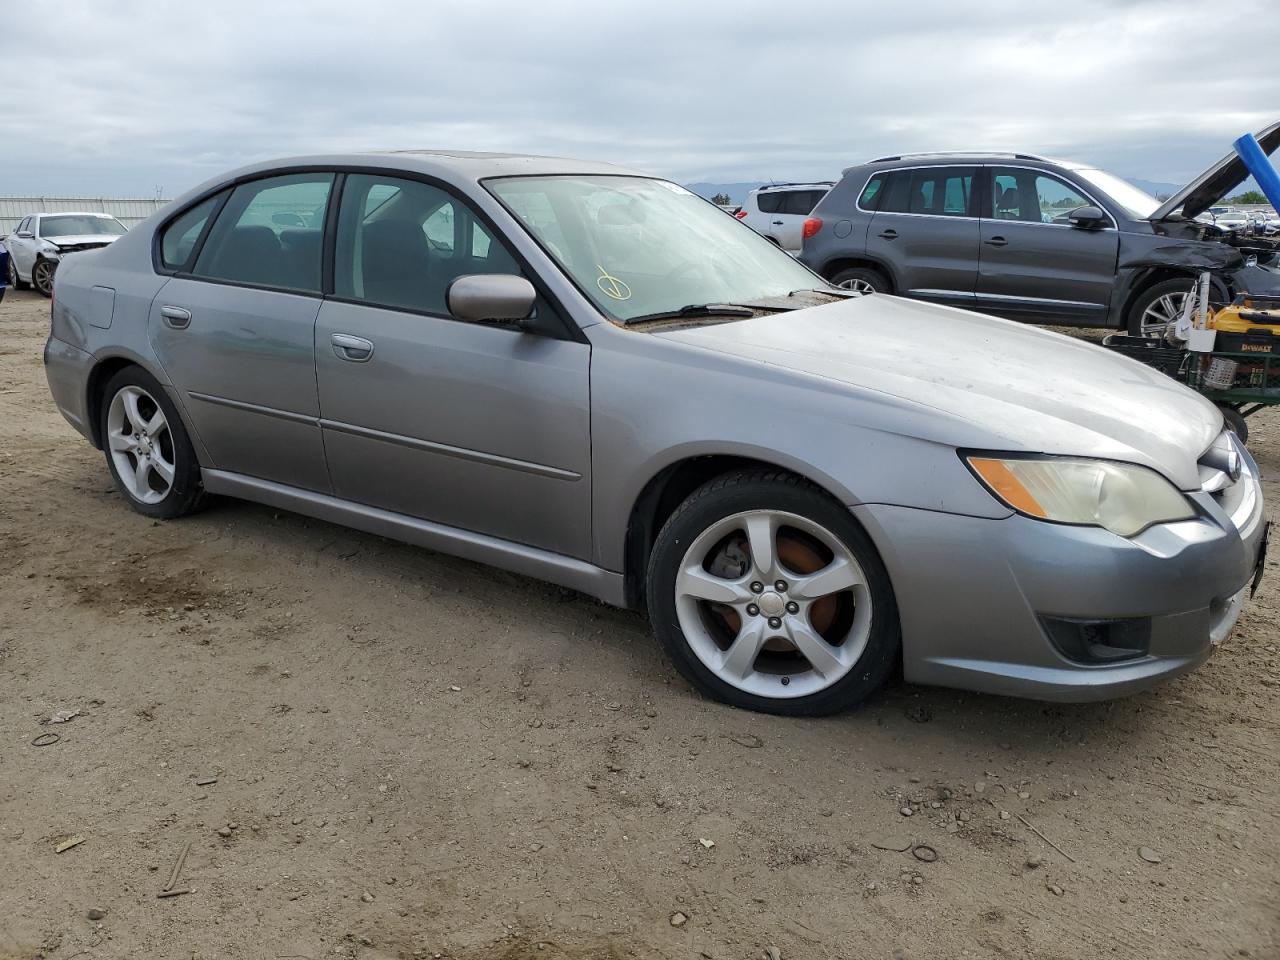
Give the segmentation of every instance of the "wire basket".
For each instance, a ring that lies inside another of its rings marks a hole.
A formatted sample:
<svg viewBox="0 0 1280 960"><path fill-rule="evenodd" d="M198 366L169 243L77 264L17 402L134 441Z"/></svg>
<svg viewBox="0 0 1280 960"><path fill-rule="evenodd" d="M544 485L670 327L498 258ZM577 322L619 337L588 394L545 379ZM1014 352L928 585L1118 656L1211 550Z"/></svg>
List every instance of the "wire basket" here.
<svg viewBox="0 0 1280 960"><path fill-rule="evenodd" d="M1103 339L1102 345L1106 348L1122 354L1154 368L1172 377L1177 378L1187 360L1188 352L1180 347L1168 346L1163 340L1119 334L1110 334Z"/></svg>

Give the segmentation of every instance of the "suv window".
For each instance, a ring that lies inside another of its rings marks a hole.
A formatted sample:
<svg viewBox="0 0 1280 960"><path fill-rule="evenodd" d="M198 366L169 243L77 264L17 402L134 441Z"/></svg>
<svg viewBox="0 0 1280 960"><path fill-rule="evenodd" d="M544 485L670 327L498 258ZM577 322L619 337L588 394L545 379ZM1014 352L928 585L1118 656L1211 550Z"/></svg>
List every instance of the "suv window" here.
<svg viewBox="0 0 1280 960"><path fill-rule="evenodd" d="M777 213L781 212L785 194L781 191L775 191L771 192L760 192L756 194L756 200L760 211L766 213Z"/></svg>
<svg viewBox="0 0 1280 960"><path fill-rule="evenodd" d="M193 272L195 276L308 292L320 292L323 222L334 175L309 173L267 178L238 185L220 212L197 259Z"/></svg>
<svg viewBox="0 0 1280 960"><path fill-rule="evenodd" d="M1028 169L996 167L992 169L992 203L987 215L996 219L1050 224L1071 225L1067 215L1076 208L1093 204L1076 188L1054 176Z"/></svg>
<svg viewBox="0 0 1280 960"><path fill-rule="evenodd" d="M934 167L890 172L878 212L907 213L940 216L970 216L974 168L950 167Z"/></svg>
<svg viewBox="0 0 1280 960"><path fill-rule="evenodd" d="M815 190L797 190L786 192L786 197L781 213L808 216L825 194L825 191Z"/></svg>
<svg viewBox="0 0 1280 960"><path fill-rule="evenodd" d="M857 203L858 206L867 211L876 211L886 179L886 174L875 174L865 185Z"/></svg>
<svg viewBox="0 0 1280 960"><path fill-rule="evenodd" d="M188 265L196 243L212 212L225 194L218 194L189 209L170 222L163 232L161 238L161 262L167 269L180 270Z"/></svg>
<svg viewBox="0 0 1280 960"><path fill-rule="evenodd" d="M398 309L447 315L446 294L449 285L459 276L480 273L521 274L521 269L507 247L493 236L464 203L439 187L413 180L361 174L346 178L337 225L335 269L335 294L339 297Z"/></svg>

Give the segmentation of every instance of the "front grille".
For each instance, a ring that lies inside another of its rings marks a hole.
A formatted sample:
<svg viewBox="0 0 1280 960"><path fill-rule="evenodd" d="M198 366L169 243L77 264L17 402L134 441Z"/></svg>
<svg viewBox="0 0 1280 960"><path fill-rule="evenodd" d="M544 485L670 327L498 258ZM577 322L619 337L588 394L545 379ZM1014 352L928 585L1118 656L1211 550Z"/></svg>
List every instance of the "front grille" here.
<svg viewBox="0 0 1280 960"><path fill-rule="evenodd" d="M72 244L59 247L60 253L68 253L100 248L108 245L108 243L102 242L89 242L91 243Z"/></svg>

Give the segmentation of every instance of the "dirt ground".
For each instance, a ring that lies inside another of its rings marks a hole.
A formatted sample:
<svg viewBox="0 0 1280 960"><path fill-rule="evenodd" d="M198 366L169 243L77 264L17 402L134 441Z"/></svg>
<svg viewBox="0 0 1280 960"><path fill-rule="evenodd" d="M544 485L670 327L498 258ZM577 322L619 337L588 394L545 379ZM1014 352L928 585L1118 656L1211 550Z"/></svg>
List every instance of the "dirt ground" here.
<svg viewBox="0 0 1280 960"><path fill-rule="evenodd" d="M1102 705L1058 706L899 685L846 717L799 721L756 716L702 700L666 664L641 618L543 584L264 507L224 500L190 520L157 524L127 509L101 460L52 407L41 365L48 301L11 291L0 312L0 958L455 958L461 960L688 958L962 958L1280 958L1280 576L1273 569L1233 637L1202 670L1148 694ZM1252 446L1268 477L1280 477L1280 417L1258 416ZM186 845L175 898L157 898ZM937 860L920 861L907 845L928 844ZM81 712L66 724L47 722L62 710ZM1267 488L1275 517L1280 484Z"/></svg>

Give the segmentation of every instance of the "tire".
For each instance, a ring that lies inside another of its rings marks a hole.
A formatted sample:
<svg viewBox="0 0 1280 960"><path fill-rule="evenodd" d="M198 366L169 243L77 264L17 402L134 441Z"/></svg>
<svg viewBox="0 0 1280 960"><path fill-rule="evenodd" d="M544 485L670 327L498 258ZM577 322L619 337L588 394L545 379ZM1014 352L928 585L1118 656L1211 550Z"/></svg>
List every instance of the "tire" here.
<svg viewBox="0 0 1280 960"><path fill-rule="evenodd" d="M1176 321L1176 315L1180 313L1186 297L1194 288L1196 284L1195 278L1187 277L1167 280L1153 285L1140 293L1131 306L1126 319L1126 328L1129 335L1143 337L1163 335L1163 328L1157 329L1144 322L1149 310L1163 317L1173 314L1172 319Z"/></svg>
<svg viewBox="0 0 1280 960"><path fill-rule="evenodd" d="M1246 418L1234 408L1223 406L1218 406L1224 418L1225 426L1234 432L1242 443L1247 443L1249 430Z"/></svg>
<svg viewBox="0 0 1280 960"><path fill-rule="evenodd" d="M19 276L17 270L14 255L10 252L8 261L9 283L15 290L25 290L29 289L30 285L27 281L23 281Z"/></svg>
<svg viewBox="0 0 1280 960"><path fill-rule="evenodd" d="M37 258L32 268L32 284L38 293L47 298L51 298L53 294L54 275L57 267L57 262L41 258Z"/></svg>
<svg viewBox="0 0 1280 960"><path fill-rule="evenodd" d="M836 286L854 290L864 293L890 293L892 289L888 279L877 269L865 267L846 268L836 273L830 278L830 282Z"/></svg>
<svg viewBox="0 0 1280 960"><path fill-rule="evenodd" d="M188 435L176 408L159 382L139 366L128 366L112 376L103 390L99 424L105 458L117 487L131 506L141 514L158 519L173 519L196 511L203 505L205 498L200 468ZM162 415L162 423L156 427L156 414Z"/></svg>
<svg viewBox="0 0 1280 960"><path fill-rule="evenodd" d="M659 533L647 570L647 603L653 630L680 673L705 695L735 706L778 715L825 715L852 708L880 688L900 661L900 631L896 603L886 570L868 536L844 507L806 480L781 471L753 470L730 473L704 484L677 508ZM771 544L765 564L757 563L755 544ZM822 585L811 575L822 573Z"/></svg>

